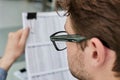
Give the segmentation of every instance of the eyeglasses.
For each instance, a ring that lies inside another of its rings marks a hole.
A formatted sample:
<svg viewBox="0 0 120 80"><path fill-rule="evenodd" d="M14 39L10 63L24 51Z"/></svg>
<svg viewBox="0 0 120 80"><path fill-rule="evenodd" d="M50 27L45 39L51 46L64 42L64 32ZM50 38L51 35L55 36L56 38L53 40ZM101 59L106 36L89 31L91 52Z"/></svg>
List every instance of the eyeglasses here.
<svg viewBox="0 0 120 80"><path fill-rule="evenodd" d="M51 35L50 38L53 44L57 51L61 51L66 49L67 47L66 46L66 42L81 42L87 39L87 38L84 37L76 34L72 34L70 35L65 32L67 31L61 31L57 32Z"/></svg>
<svg viewBox="0 0 120 80"><path fill-rule="evenodd" d="M67 31L60 31L55 33L50 36L50 40L51 40L56 50L59 51L65 50L67 47L66 46L66 42L81 42L89 39L91 38L88 38L81 36L77 34L72 34L70 35L65 32ZM97 37L102 43L102 44L108 48L110 48L111 50L111 48L107 42L102 39L98 37Z"/></svg>

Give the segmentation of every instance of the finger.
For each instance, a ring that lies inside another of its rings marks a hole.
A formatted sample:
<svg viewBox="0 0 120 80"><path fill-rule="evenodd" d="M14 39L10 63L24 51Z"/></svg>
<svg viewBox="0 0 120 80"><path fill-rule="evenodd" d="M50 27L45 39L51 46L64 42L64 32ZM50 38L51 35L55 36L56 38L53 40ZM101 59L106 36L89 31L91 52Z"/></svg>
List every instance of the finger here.
<svg viewBox="0 0 120 80"><path fill-rule="evenodd" d="M8 35L8 38L11 38L14 34L14 32L10 32Z"/></svg>
<svg viewBox="0 0 120 80"><path fill-rule="evenodd" d="M24 30L22 29L19 30L15 33L20 34L22 34L20 33Z"/></svg>
<svg viewBox="0 0 120 80"><path fill-rule="evenodd" d="M25 28L23 31L21 38L19 44L20 42L20 45L24 46L26 42L27 38L29 34L29 28Z"/></svg>
<svg viewBox="0 0 120 80"><path fill-rule="evenodd" d="M15 32L10 32L8 35L9 38L14 37L20 37L22 33L22 29L19 30Z"/></svg>
<svg viewBox="0 0 120 80"><path fill-rule="evenodd" d="M21 29L19 30L15 33L19 39L21 37L23 30L24 29Z"/></svg>

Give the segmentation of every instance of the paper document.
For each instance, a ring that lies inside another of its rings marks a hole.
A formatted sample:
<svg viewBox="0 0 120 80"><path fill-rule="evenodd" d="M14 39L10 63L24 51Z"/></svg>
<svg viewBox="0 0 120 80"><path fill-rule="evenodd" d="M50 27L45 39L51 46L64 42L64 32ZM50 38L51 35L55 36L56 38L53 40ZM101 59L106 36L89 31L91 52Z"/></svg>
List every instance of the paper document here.
<svg viewBox="0 0 120 80"><path fill-rule="evenodd" d="M58 31L62 31L64 30L64 26L66 19L66 17L61 17L55 12L44 12L42 13L38 12L36 13L23 13L23 26L26 27L30 27L30 31L28 39L25 50L26 65L27 70L28 80L76 80L70 73L68 68L67 57L66 50L62 51L56 51L56 50L50 40L50 35Z"/></svg>

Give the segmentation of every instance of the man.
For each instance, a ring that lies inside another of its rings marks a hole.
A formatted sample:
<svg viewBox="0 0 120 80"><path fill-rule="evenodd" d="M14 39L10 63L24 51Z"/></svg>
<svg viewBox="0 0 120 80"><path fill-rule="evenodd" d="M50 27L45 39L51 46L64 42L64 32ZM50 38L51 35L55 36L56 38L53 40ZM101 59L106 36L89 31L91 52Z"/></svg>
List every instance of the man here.
<svg viewBox="0 0 120 80"><path fill-rule="evenodd" d="M59 34L63 32L58 32L50 36L51 40L58 51L64 50L66 48L60 49L58 48L55 42L56 41L67 41L66 46L67 44L67 51L69 67L71 72L74 76L80 80L120 80L120 47L119 42L120 44L120 37L119 39L120 33L119 35L120 29L120 1L118 0L58 0L57 2L57 6L59 6L67 11L67 20L65 25L65 29L68 34L69 35L62 35L56 36L56 34ZM15 51L18 49L14 49ZM1 61L4 62L5 60ZM5 68L3 67L2 67L3 69ZM28 32L27 30L26 33ZM22 51L17 51L20 52Z"/></svg>
<svg viewBox="0 0 120 80"><path fill-rule="evenodd" d="M58 0L57 2L57 6L59 6L67 11L67 16L68 16L65 27L66 31L69 35L69 37L67 34L66 38L61 36L61 38L56 36L53 36L53 41L61 41L68 41L67 44L67 49L68 61L71 73L77 78L80 80L120 80L120 47L119 42L120 44L120 37L119 39L120 33L120 0ZM82 35L80 36L77 35Z"/></svg>

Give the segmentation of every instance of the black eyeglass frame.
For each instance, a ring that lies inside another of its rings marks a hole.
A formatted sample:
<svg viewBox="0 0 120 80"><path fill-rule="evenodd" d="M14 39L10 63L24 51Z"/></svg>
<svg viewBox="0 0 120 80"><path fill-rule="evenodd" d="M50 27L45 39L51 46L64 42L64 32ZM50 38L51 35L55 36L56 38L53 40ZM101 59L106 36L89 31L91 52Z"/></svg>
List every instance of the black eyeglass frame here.
<svg viewBox="0 0 120 80"><path fill-rule="evenodd" d="M81 42L87 40L87 38L79 35L78 34L74 34L62 35L56 35L62 33L66 33L66 31L60 31L58 32L57 32L53 34L50 36L50 40L51 40L56 50L59 51L65 50L67 48L60 49L58 48L55 41L59 41L68 42Z"/></svg>

